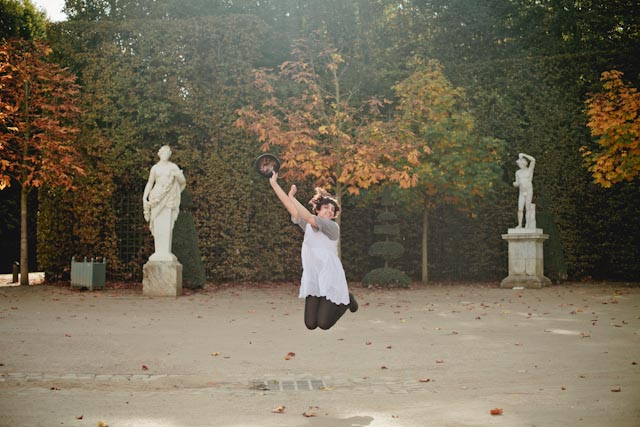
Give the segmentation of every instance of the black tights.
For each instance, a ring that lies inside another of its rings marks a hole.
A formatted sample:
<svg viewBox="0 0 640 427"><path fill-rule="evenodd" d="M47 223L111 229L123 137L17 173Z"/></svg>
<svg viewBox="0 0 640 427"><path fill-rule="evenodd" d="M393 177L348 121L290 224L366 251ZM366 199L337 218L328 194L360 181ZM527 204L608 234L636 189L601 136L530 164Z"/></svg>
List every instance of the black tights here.
<svg viewBox="0 0 640 427"><path fill-rule="evenodd" d="M312 330L318 327L324 330L330 329L346 311L349 305L341 304L336 304L330 301L325 297L307 296L305 302L305 310L304 319L306 327Z"/></svg>

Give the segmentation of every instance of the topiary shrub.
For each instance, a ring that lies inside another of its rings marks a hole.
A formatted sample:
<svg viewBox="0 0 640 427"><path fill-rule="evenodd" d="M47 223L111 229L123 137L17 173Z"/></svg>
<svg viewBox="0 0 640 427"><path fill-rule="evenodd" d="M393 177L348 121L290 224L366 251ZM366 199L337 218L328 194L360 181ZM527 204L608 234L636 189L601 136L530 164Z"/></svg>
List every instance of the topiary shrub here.
<svg viewBox="0 0 640 427"><path fill-rule="evenodd" d="M189 191L185 189L181 195L180 211L174 227L173 234L172 251L183 266L183 286L187 288L195 289L204 287L206 281L205 272L198 244L198 238L192 213L193 203L191 195Z"/></svg>
<svg viewBox="0 0 640 427"><path fill-rule="evenodd" d="M408 286L411 282L410 278L403 272L389 266L389 261L400 258L404 253L404 248L402 244L390 239L399 237L399 218L393 213L388 211L388 206L392 205L388 192L382 195L382 204L386 209L377 216L374 231L374 235L384 236L385 240L376 242L371 245L369 249L369 256L383 258L385 261L384 267L375 269L366 274L363 279L363 283L368 285L399 286Z"/></svg>
<svg viewBox="0 0 640 427"><path fill-rule="evenodd" d="M397 242L389 241L380 241L376 242L370 247L368 252L370 256L383 258L386 260L390 260L399 259L404 253L404 249L403 245Z"/></svg>
<svg viewBox="0 0 640 427"><path fill-rule="evenodd" d="M381 285L391 287L408 287L411 282L410 278L403 272L394 268L382 267L384 268L378 268L371 271L363 278L363 283L369 285Z"/></svg>

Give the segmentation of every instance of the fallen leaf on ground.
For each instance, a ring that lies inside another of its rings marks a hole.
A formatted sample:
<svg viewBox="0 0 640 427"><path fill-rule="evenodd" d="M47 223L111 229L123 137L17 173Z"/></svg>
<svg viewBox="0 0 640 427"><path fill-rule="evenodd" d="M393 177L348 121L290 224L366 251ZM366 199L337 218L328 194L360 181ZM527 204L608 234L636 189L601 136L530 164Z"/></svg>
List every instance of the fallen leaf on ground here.
<svg viewBox="0 0 640 427"><path fill-rule="evenodd" d="M613 388L610 390L613 392L621 392L621 387L618 386Z"/></svg>
<svg viewBox="0 0 640 427"><path fill-rule="evenodd" d="M147 366L143 364L141 367L142 370L147 370L149 369L148 366Z"/></svg>
<svg viewBox="0 0 640 427"><path fill-rule="evenodd" d="M382 370L389 369L387 367L383 365L383 367L382 365L380 369L384 369Z"/></svg>
<svg viewBox="0 0 640 427"><path fill-rule="evenodd" d="M218 356L221 354L218 352L214 352L210 354L213 356Z"/></svg>
<svg viewBox="0 0 640 427"><path fill-rule="evenodd" d="M437 360L434 362L439 363L444 363L444 360Z"/></svg>
<svg viewBox="0 0 640 427"><path fill-rule="evenodd" d="M494 408L489 411L491 415L502 415L503 413L503 412L502 408Z"/></svg>
<svg viewBox="0 0 640 427"><path fill-rule="evenodd" d="M74 417L79 420L82 420L83 419L83 415L79 415L79 416Z"/></svg>
<svg viewBox="0 0 640 427"><path fill-rule="evenodd" d="M285 411L285 406L281 405L276 408L272 409L272 413L284 413Z"/></svg>
<svg viewBox="0 0 640 427"><path fill-rule="evenodd" d="M108 427L110 426L106 423L102 421L99 421L98 423L98 427Z"/></svg>
<svg viewBox="0 0 640 427"><path fill-rule="evenodd" d="M305 417L317 417L318 415L318 413L314 411L320 408L318 407L309 407L309 409L301 414Z"/></svg>
<svg viewBox="0 0 640 427"><path fill-rule="evenodd" d="M287 360L289 360L295 356L295 353L293 352L288 352L284 359Z"/></svg>
<svg viewBox="0 0 640 427"><path fill-rule="evenodd" d="M426 383L432 381L428 378L423 378L425 379L419 379L419 382Z"/></svg>

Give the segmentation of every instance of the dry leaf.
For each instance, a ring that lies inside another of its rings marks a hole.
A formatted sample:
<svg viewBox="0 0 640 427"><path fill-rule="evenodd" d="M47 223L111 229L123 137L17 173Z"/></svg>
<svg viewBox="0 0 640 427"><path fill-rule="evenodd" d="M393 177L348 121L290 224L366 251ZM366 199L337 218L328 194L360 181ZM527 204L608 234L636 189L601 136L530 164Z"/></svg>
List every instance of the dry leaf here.
<svg viewBox="0 0 640 427"><path fill-rule="evenodd" d="M210 354L213 356L218 356L221 354L218 352L214 352Z"/></svg>
<svg viewBox="0 0 640 427"><path fill-rule="evenodd" d="M425 379L419 379L419 382L426 383L432 381L428 378L423 378Z"/></svg>
<svg viewBox="0 0 640 427"><path fill-rule="evenodd" d="M610 390L613 392L621 392L621 387L619 386L615 387Z"/></svg>
<svg viewBox="0 0 640 427"><path fill-rule="evenodd" d="M141 366L142 370L147 370L149 369L148 366L147 366L144 364Z"/></svg>
<svg viewBox="0 0 640 427"><path fill-rule="evenodd" d="M98 427L108 427L110 426L106 423L102 421L99 421L98 423Z"/></svg>
<svg viewBox="0 0 640 427"><path fill-rule="evenodd" d="M295 356L295 353L293 352L288 352L284 359L287 360L289 360Z"/></svg>
<svg viewBox="0 0 640 427"><path fill-rule="evenodd" d="M285 406L282 405L276 408L272 409L272 413L284 413L285 411Z"/></svg>
<svg viewBox="0 0 640 427"><path fill-rule="evenodd" d="M83 415L79 415L79 416L74 417L79 420L82 420L83 419Z"/></svg>
<svg viewBox="0 0 640 427"><path fill-rule="evenodd" d="M380 369L387 370L385 369L389 369L387 367L383 365L383 367L382 365Z"/></svg>
<svg viewBox="0 0 640 427"><path fill-rule="evenodd" d="M503 412L502 408L494 408L489 411L491 415L502 415L503 413Z"/></svg>

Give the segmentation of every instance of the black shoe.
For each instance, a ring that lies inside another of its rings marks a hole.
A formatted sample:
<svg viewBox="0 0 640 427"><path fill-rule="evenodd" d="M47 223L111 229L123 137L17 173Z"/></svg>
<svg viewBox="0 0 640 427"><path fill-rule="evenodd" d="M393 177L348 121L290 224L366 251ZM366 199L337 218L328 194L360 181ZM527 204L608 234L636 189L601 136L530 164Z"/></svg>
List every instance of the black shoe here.
<svg viewBox="0 0 640 427"><path fill-rule="evenodd" d="M357 302L353 294L351 293L349 293L349 310L354 313L358 310L359 307Z"/></svg>

